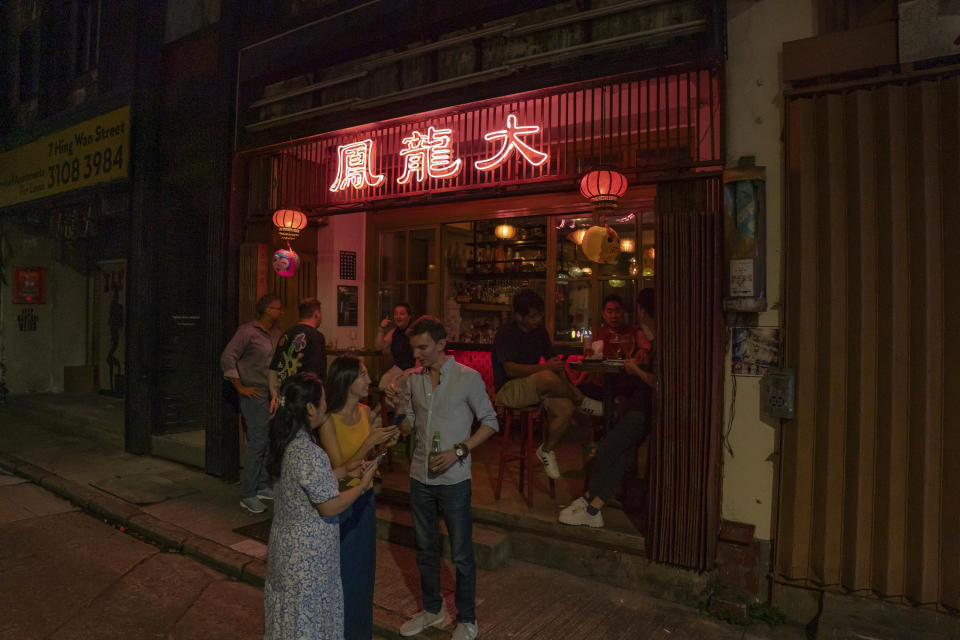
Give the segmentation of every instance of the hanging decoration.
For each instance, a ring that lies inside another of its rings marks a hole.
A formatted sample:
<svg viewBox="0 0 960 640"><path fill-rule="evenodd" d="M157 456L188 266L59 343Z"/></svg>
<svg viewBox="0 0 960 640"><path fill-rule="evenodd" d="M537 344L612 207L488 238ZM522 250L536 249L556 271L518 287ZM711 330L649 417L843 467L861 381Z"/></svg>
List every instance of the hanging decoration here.
<svg viewBox="0 0 960 640"><path fill-rule="evenodd" d="M300 231L306 227L308 222L307 217L302 210L296 207L281 208L274 212L272 219L273 223L276 227L279 235L282 239L289 240L295 239L299 237Z"/></svg>
<svg viewBox="0 0 960 640"><path fill-rule="evenodd" d="M584 253L591 261L603 264L611 264L616 262L620 252L619 235L607 225L602 227L598 226L589 227L584 235L581 247Z"/></svg>
<svg viewBox="0 0 960 640"><path fill-rule="evenodd" d="M294 275L300 264L300 259L297 253L290 248L288 243L288 249L278 249L273 255L272 265L275 272L282 277L289 277Z"/></svg>
<svg viewBox="0 0 960 640"><path fill-rule="evenodd" d="M595 170L584 175L580 182L580 193L592 202L597 209L612 209L617 207L619 200L627 190L628 182L625 176L617 171L609 170Z"/></svg>

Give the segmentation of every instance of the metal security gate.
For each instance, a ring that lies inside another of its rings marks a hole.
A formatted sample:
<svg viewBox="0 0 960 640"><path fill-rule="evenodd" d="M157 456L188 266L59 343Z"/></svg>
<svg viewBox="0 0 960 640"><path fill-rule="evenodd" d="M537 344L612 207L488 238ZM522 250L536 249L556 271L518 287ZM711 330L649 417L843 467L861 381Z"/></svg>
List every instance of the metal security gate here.
<svg viewBox="0 0 960 640"><path fill-rule="evenodd" d="M956 257L960 240L960 81L955 71L790 95L787 100L786 305L786 360L797 372L796 419L784 425L775 574L778 581L956 610L960 607L960 432L960 334L955 323L960 314L960 278L947 256Z"/></svg>

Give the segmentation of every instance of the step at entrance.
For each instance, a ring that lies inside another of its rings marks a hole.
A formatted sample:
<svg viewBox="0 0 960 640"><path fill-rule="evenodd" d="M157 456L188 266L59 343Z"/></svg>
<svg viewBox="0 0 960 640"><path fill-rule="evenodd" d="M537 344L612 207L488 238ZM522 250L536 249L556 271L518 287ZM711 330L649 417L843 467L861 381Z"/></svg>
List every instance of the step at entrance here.
<svg viewBox="0 0 960 640"><path fill-rule="evenodd" d="M386 503L379 499L376 506L377 526L378 539L415 549L415 540L412 517L408 506ZM472 537L476 564L481 569L494 570L511 556L510 536L504 530L475 522ZM450 540L445 526L441 521L441 533L442 555L447 558L451 558Z"/></svg>
<svg viewBox="0 0 960 640"><path fill-rule="evenodd" d="M486 569L499 566L508 558L559 570L572 575L626 588L653 596L687 604L695 603L705 587L709 575L652 563L647 559L644 537L612 530L570 526L529 516L507 513L487 508L473 507L475 552L478 566ZM409 493L393 489L383 488L377 499L378 535L380 539L410 547L414 546L412 519L409 509ZM449 542L444 531L444 555L449 558Z"/></svg>

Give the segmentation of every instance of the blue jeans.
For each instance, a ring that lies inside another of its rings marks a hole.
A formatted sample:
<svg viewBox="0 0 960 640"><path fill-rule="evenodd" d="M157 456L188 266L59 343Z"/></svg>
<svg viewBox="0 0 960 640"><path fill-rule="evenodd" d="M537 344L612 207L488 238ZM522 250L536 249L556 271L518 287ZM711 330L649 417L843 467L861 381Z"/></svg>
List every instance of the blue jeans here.
<svg viewBox="0 0 960 640"><path fill-rule="evenodd" d="M269 425L270 419L269 400L240 397L240 407L247 427L246 436L247 441L241 478L241 489L243 498L255 497L258 491L269 486L269 475L265 468L269 445Z"/></svg>
<svg viewBox="0 0 960 640"><path fill-rule="evenodd" d="M369 640L372 636L373 602L376 562L376 524L374 491L368 490L340 515L340 570L344 599L344 640Z"/></svg>
<svg viewBox="0 0 960 640"><path fill-rule="evenodd" d="M453 485L426 485L411 478L410 498L417 549L417 562L420 574L424 610L433 613L439 612L442 605L441 588L441 541L439 529L439 517L441 510L450 538L453 562L456 570L455 602L458 622L475 623L476 568L472 542L471 481L467 480Z"/></svg>

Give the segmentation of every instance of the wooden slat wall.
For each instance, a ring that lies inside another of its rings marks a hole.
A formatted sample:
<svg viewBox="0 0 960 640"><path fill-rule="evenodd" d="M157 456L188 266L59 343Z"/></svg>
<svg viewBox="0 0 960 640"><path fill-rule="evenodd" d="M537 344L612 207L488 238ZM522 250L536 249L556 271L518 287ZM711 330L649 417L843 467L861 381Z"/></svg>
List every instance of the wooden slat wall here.
<svg viewBox="0 0 960 640"><path fill-rule="evenodd" d="M649 554L653 560L704 571L713 567L719 525L720 429L723 394L722 390L721 229L722 186L719 177L658 184L656 202L659 227L657 258L658 369L661 383L657 417L651 442Z"/></svg>
<svg viewBox="0 0 960 640"><path fill-rule="evenodd" d="M955 324L960 310L960 284L955 261L960 252L960 79L954 75L897 81L878 86L792 96L787 100L786 305L786 360L797 372L797 418L784 426L776 566L777 580L957 610L960 606L960 367L960 331Z"/></svg>

